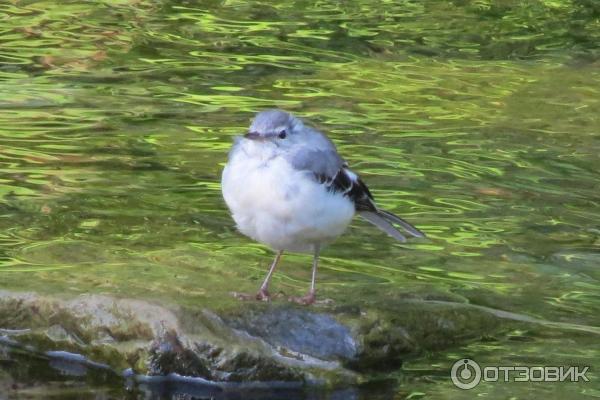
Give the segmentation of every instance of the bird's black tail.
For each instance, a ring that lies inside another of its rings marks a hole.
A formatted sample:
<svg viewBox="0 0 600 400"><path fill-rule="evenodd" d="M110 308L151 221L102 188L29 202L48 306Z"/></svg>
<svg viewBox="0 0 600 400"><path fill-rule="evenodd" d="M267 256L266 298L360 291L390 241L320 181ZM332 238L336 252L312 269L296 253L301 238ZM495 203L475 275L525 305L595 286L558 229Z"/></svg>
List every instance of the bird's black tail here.
<svg viewBox="0 0 600 400"><path fill-rule="evenodd" d="M384 210L377 209L376 211L360 211L359 215L389 235L401 242L406 242L406 237L392 224L397 224L405 231L412 236L422 238L426 237L425 234L406 221L392 213Z"/></svg>

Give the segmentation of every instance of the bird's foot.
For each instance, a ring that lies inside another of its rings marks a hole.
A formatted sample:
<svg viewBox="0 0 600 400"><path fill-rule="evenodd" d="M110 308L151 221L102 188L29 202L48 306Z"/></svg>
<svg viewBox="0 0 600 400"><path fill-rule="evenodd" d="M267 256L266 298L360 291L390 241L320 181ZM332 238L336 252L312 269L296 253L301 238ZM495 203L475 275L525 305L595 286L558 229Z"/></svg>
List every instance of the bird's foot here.
<svg viewBox="0 0 600 400"><path fill-rule="evenodd" d="M271 300L271 297L267 289L261 288L257 293L255 296L255 299L261 301L267 301L267 302Z"/></svg>
<svg viewBox="0 0 600 400"><path fill-rule="evenodd" d="M232 292L233 297L239 300L246 301L250 301L255 300L268 302L271 301L271 296L267 289L263 289L262 288L255 294L251 294L236 292ZM277 295L275 295L275 297L280 297Z"/></svg>
<svg viewBox="0 0 600 400"><path fill-rule="evenodd" d="M256 299L256 295L252 294L236 292L231 292L231 294L235 299L243 301L247 301L254 300Z"/></svg>
<svg viewBox="0 0 600 400"><path fill-rule="evenodd" d="M315 303L316 301L316 296L315 291L309 291L305 296L297 297L288 297L289 301L299 304L304 305L310 305Z"/></svg>

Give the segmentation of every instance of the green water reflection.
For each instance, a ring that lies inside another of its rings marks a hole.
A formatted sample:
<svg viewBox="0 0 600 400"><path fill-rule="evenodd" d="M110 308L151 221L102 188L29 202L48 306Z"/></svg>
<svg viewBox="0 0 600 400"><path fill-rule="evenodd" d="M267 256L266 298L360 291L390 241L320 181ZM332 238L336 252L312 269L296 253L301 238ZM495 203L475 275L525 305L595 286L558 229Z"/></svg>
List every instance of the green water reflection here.
<svg viewBox="0 0 600 400"><path fill-rule="evenodd" d="M321 294L343 304L361 294L381 303L394 294L433 290L462 296L473 303L560 322L600 327L600 46L600 7L590 0L334 2L286 2L106 0L57 2L12 0L0 4L0 286L4 288L66 294L92 292L145 297L197 307L206 304L232 306L229 290L254 290L272 254L237 234L220 195L219 178L232 138L244 130L254 112L276 105L296 113L327 131L353 167L361 173L381 205L408 218L428 234L429 242L401 245L358 220L346 235L324 252L320 282ZM472 355L487 359L518 351L520 359L551 363L554 350L574 349L564 362L600 365L597 343L583 335L558 338L532 334L514 348L512 342L468 348ZM421 398L420 393L455 397L447 383L434 378L455 353L416 361L419 379L409 379L398 392L398 398ZM273 284L290 294L302 291L309 280L308 258L291 254ZM501 386L493 397L525 396L537 388ZM582 387L568 387L562 394L600 396L598 382Z"/></svg>

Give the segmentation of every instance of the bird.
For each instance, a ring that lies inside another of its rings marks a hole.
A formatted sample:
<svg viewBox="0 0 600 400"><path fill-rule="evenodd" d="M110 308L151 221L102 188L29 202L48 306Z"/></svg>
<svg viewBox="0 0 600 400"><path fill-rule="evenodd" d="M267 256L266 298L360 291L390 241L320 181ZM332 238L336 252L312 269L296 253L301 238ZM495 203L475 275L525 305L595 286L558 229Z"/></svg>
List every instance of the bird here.
<svg viewBox="0 0 600 400"><path fill-rule="evenodd" d="M339 154L334 144L325 134L303 122L300 118L280 109L269 109L256 114L247 132L235 138L222 173L221 182L222 194L239 231L246 236L275 250L275 257L256 295L245 297L265 301L271 300L269 289L270 282L284 252L308 253L313 255L311 285L306 295L289 299L304 306L316 302L316 281L320 250L344 232L356 214L363 218L400 242L406 242L406 235L422 239L425 234L403 219L386 210L379 208L367 186Z"/></svg>

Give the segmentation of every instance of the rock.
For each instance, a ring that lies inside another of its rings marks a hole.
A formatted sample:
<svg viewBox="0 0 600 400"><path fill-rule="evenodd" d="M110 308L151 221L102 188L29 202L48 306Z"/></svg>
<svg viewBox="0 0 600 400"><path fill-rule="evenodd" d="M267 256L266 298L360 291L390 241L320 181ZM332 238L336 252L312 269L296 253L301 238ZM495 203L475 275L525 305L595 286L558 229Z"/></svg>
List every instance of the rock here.
<svg viewBox="0 0 600 400"><path fill-rule="evenodd" d="M69 299L0 291L0 334L20 345L26 345L52 356L54 364L71 374L84 374L94 362L109 366L114 371L132 369L146 378L136 379L150 385L160 381L159 377L173 377L188 376L234 386L254 382L285 382L303 385L345 386L361 381L370 370L390 371L400 366L403 360L425 351L441 350L492 335L497 335L517 324L544 322L469 304L465 302L447 301L436 295L389 298L384 309L376 304L315 307L302 307L285 303L271 304L244 302L231 309L213 310L192 310L174 306L166 307L139 300L121 299L97 295L84 295ZM57 358L58 354L47 351L65 351L85 357L85 363L74 356Z"/></svg>
<svg viewBox="0 0 600 400"><path fill-rule="evenodd" d="M76 343L80 345L84 344L80 339L66 331L61 325L58 324L50 326L46 331L46 334L49 339L54 342L61 342Z"/></svg>
<svg viewBox="0 0 600 400"><path fill-rule="evenodd" d="M257 309L245 308L244 312L235 317L228 318L228 322L231 327L261 338L275 348L284 348L293 352L310 356L323 360L334 361L342 361L354 359L358 351L358 346L349 327L342 324L329 315L323 314L305 309L298 309L287 306L273 306L273 307Z"/></svg>

